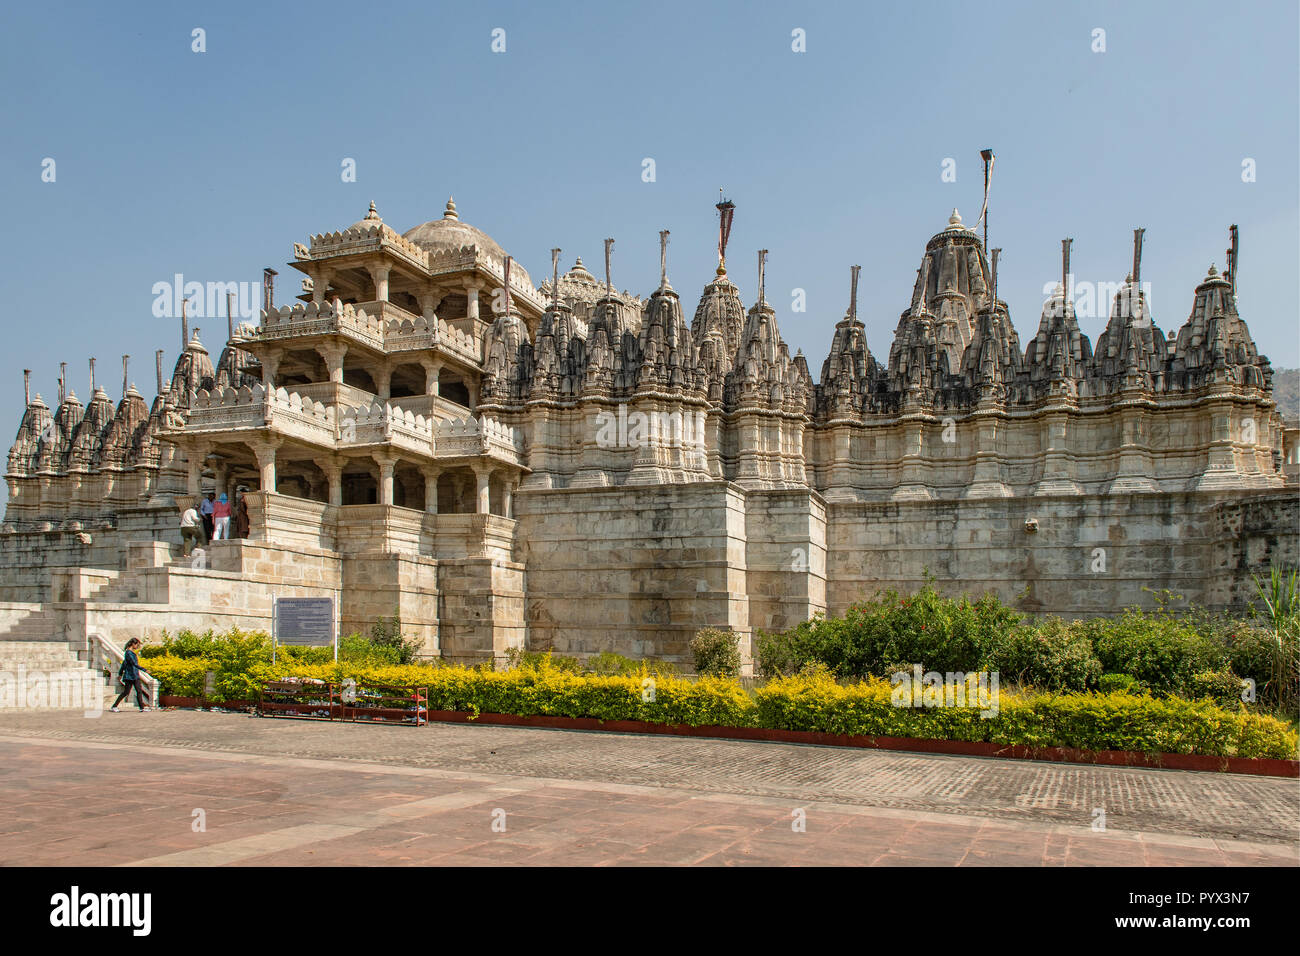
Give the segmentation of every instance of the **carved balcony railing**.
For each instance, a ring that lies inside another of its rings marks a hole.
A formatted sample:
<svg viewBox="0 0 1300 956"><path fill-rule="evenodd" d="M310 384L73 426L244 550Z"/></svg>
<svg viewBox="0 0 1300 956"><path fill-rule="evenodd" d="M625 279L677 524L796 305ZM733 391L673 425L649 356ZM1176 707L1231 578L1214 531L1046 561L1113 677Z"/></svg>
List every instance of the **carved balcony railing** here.
<svg viewBox="0 0 1300 956"><path fill-rule="evenodd" d="M313 335L337 334L378 351L383 351L383 321L352 305L344 304L336 308L333 304L312 302L283 306L276 310L261 310L261 326L241 325L231 340L233 347L247 347L262 342L271 342Z"/></svg>
<svg viewBox="0 0 1300 956"><path fill-rule="evenodd" d="M517 467L524 467L522 437L516 428L485 416L478 418L455 419L439 422L434 435L434 458L470 458L488 456Z"/></svg>
<svg viewBox="0 0 1300 956"><path fill-rule="evenodd" d="M397 406L376 403L368 407L346 410L338 419L338 439L340 447L382 445L427 456L431 455L434 442L434 428L431 420Z"/></svg>
<svg viewBox="0 0 1300 956"><path fill-rule="evenodd" d="M257 385L252 387L220 388L212 391L200 390L191 394L190 408L182 423L169 429L170 432L194 433L268 429L284 436L319 445L333 446L336 434L336 409L280 387L269 393Z"/></svg>

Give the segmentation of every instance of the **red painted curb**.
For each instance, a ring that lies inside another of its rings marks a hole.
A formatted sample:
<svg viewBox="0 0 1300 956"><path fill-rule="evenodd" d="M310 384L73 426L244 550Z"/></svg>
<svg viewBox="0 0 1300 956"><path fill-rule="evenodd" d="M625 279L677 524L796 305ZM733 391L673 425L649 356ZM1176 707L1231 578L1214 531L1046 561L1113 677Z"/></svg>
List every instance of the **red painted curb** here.
<svg viewBox="0 0 1300 956"><path fill-rule="evenodd" d="M1271 758L1224 757L1193 754L1150 754L1128 751L1090 751L1073 748L1035 748L978 741L955 741L921 738L829 734L821 732L739 727L672 725L630 720L604 721L597 719L541 715L525 716L481 712L476 718L470 712L430 710L427 718L432 722L500 725L777 742L1025 760L1232 773L1279 777L1300 777L1300 761ZM213 704L196 698L162 696L160 705L183 707L217 706L227 710L246 709L253 704L245 700Z"/></svg>

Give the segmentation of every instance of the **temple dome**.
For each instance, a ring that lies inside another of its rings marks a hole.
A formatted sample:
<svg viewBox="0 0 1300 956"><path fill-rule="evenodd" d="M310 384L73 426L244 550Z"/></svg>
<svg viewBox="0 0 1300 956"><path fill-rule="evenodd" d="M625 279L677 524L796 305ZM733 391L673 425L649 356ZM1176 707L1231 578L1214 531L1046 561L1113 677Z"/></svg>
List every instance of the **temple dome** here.
<svg viewBox="0 0 1300 956"><path fill-rule="evenodd" d="M383 225L383 221L377 212L375 201L371 200L369 205L369 209L367 214L364 218L351 225L348 229L353 229L366 230L372 227Z"/></svg>
<svg viewBox="0 0 1300 956"><path fill-rule="evenodd" d="M957 245L981 245L978 233L971 227L964 224L958 210L954 208L944 229L931 237L927 244L927 249L933 249L951 242Z"/></svg>
<svg viewBox="0 0 1300 956"><path fill-rule="evenodd" d="M490 258L499 269L503 265L506 252L496 241L480 230L460 220L453 198L449 198L443 217L420 224L404 233L403 237L435 255L469 246L476 247ZM517 276L533 288L530 276L518 261L514 260L512 264L512 278Z"/></svg>

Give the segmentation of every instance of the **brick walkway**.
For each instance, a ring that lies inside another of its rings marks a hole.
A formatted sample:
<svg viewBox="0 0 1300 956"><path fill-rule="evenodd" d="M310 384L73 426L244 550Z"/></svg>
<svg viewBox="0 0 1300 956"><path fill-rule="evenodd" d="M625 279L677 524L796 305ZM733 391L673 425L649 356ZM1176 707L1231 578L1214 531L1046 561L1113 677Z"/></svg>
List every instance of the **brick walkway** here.
<svg viewBox="0 0 1300 956"><path fill-rule="evenodd" d="M1297 864L1297 781L1204 773L1120 769L762 743L482 726L388 727L256 719L241 715L170 711L141 714L130 711L91 719L68 713L0 714L0 858L15 863L78 865L295 864L628 864L1062 865ZM1106 832L1092 830L1095 808L1106 811ZM206 829L195 832L198 809ZM794 829L799 810L807 828Z"/></svg>

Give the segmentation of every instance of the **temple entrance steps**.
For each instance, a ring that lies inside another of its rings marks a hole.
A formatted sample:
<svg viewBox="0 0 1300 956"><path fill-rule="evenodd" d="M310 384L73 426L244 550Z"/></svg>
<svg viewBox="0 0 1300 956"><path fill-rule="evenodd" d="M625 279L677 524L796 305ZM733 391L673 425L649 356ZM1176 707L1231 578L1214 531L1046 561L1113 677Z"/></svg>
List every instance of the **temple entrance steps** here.
<svg viewBox="0 0 1300 956"><path fill-rule="evenodd" d="M48 670L59 669L60 667L83 668L87 666L86 662L80 659L74 645L68 642L49 640L11 640L6 638L0 641L0 671L14 671L20 665L24 665L30 671L39 669Z"/></svg>
<svg viewBox="0 0 1300 956"><path fill-rule="evenodd" d="M41 604L0 602L0 709L76 709L98 712L109 705L120 689L115 679L122 657L121 647L92 631L87 635L84 621L79 625L76 604ZM147 691L152 695L154 682L146 680Z"/></svg>
<svg viewBox="0 0 1300 956"><path fill-rule="evenodd" d="M39 604L2 604L0 608L0 645L15 642L19 643L42 642L63 642L62 626L56 614L51 610Z"/></svg>
<svg viewBox="0 0 1300 956"><path fill-rule="evenodd" d="M77 710L97 713L110 707L119 690L112 676L93 666L73 643L51 639L23 640L0 634L0 712L13 710L32 711L62 711Z"/></svg>

